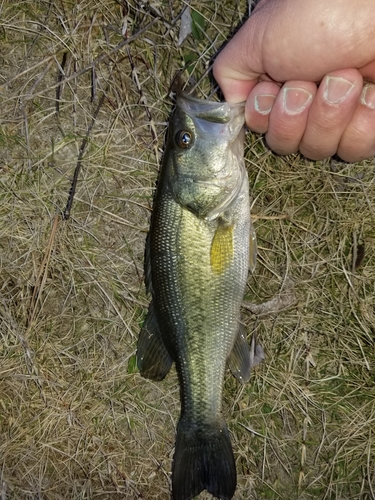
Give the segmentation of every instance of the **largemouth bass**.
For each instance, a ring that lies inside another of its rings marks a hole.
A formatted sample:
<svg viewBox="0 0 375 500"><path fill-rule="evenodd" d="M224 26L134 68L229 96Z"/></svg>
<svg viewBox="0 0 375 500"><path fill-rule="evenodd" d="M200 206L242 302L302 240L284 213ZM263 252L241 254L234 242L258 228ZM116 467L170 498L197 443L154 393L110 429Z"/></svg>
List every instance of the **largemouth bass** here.
<svg viewBox="0 0 375 500"><path fill-rule="evenodd" d="M181 402L181 415L178 425L172 471L172 495L174 500L190 500L205 489L218 498L225 500L232 499L236 486L236 469L228 430L222 414L222 393L225 370L227 361L235 377L245 383L249 378L251 365L259 360L250 352L240 320L240 306L243 299L249 267L255 266L256 245L250 219L249 186L243 156L244 128L244 105L201 100L182 93L177 98L176 109L170 121L168 137L154 203L150 229L146 245L146 288L153 296L138 342L137 363L142 375L155 380L163 379L175 361L180 384Z"/></svg>

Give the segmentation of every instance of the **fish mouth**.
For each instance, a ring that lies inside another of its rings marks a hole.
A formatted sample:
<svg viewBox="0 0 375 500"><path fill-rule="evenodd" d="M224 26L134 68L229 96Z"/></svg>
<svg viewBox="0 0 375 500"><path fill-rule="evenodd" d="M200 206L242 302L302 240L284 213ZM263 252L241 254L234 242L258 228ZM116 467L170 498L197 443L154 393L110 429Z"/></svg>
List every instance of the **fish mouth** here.
<svg viewBox="0 0 375 500"><path fill-rule="evenodd" d="M177 105L190 116L203 119L210 122L217 123L227 123L232 120L235 116L244 114L245 102L230 104L226 102L222 102L209 100L203 100L183 92L178 94L177 101Z"/></svg>
<svg viewBox="0 0 375 500"><path fill-rule="evenodd" d="M193 120L196 130L196 134L200 137L205 137L210 140L215 137L221 140L227 140L230 142L236 139L240 130L244 124L245 118L244 112L245 108L245 103L240 103L232 104L225 102L208 101L199 99L184 93L178 94L176 106Z"/></svg>

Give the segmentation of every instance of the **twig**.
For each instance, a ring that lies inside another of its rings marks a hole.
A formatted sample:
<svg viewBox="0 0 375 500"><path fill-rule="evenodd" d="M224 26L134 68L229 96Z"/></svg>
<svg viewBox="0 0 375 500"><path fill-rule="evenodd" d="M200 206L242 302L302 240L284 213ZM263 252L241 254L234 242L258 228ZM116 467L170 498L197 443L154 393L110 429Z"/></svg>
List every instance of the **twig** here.
<svg viewBox="0 0 375 500"><path fill-rule="evenodd" d="M102 54L93 60L89 65L58 82L50 87L49 86L49 90L52 90L74 79L91 70L101 62L108 58L115 53L138 38L141 34L148 30L157 22L158 18L154 18L152 21L142 28L136 33L130 37L125 40L121 42L107 53ZM58 51L53 55L49 56L45 59L32 67L13 77L0 86L0 90L4 86L9 85L13 81L17 79L24 74L32 70L54 58L57 53L62 51ZM33 98L36 96L44 94L46 90L42 90L27 98ZM64 48L60 50L67 50Z"/></svg>
<svg viewBox="0 0 375 500"><path fill-rule="evenodd" d="M34 319L36 310L37 303L41 300L41 294L47 279L48 267L54 243L57 227L59 216L55 214L55 216L46 251L43 260L41 264L36 278L33 292L30 304L27 325L29 329Z"/></svg>
<svg viewBox="0 0 375 500"><path fill-rule="evenodd" d="M138 91L140 95L140 102L144 107L147 117L149 121L150 128L153 144L154 151L157 163L159 163L158 142L158 138L155 126L155 123L153 119L150 111L147 104L147 100L144 94L138 78L138 74L132 57L130 52L130 48L127 46L127 52L129 60L132 70L132 76Z"/></svg>
<svg viewBox="0 0 375 500"><path fill-rule="evenodd" d="M57 87L56 92L56 113L58 116L59 112L61 95L63 90L63 80L65 75L64 71L67 59L68 52L67 51L63 53L62 61L60 65L59 64L59 69L58 82L61 84Z"/></svg>
<svg viewBox="0 0 375 500"><path fill-rule="evenodd" d="M27 112L24 105L22 101L20 101L22 114L23 114L24 121L25 137L26 146L28 154L27 163L28 161L28 170L30 171L32 167L31 152L29 136L29 132L28 119Z"/></svg>
<svg viewBox="0 0 375 500"><path fill-rule="evenodd" d="M291 283L289 287L283 295L278 295L267 301L261 304L254 304L246 302L242 304L244 308L248 310L252 313L258 316L262 316L277 313L294 305L298 302L293 289L293 283Z"/></svg>
<svg viewBox="0 0 375 500"><path fill-rule="evenodd" d="M251 213L251 216L252 220L280 220L289 219L289 217L287 214L283 214L276 216L268 216L264 215L256 214Z"/></svg>
<svg viewBox="0 0 375 500"><path fill-rule="evenodd" d="M353 233L352 254L352 260L351 271L354 275L356 271L359 268L362 263L365 256L365 247L364 243L362 244L358 244L356 231L354 229Z"/></svg>
<svg viewBox="0 0 375 500"><path fill-rule="evenodd" d="M246 430L252 434L265 439L269 439L268 438L267 436L262 434L247 426L239 422L238 424Z"/></svg>
<svg viewBox="0 0 375 500"><path fill-rule="evenodd" d="M88 128L85 136L81 144L80 148L77 162L72 181L71 187L69 192L68 199L63 215L65 220L69 219L72 206L77 185L78 178L82 164L82 161L85 150L92 130L99 112L105 99L106 95L106 90L102 95L95 111L91 122Z"/></svg>

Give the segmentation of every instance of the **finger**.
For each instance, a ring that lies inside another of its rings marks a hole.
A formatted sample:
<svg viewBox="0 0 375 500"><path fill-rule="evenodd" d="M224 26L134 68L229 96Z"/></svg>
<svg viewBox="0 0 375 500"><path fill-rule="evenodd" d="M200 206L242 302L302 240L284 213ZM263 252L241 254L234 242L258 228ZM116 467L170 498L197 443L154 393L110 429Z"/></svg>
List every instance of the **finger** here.
<svg viewBox="0 0 375 500"><path fill-rule="evenodd" d="M368 64L360 68L359 70L364 79L365 80L370 82L375 83L375 59Z"/></svg>
<svg viewBox="0 0 375 500"><path fill-rule="evenodd" d="M266 139L268 146L275 152L283 155L292 153L298 151L300 142L305 132L310 107L317 89L316 85L312 82L294 81L289 81L283 87L278 94L269 117L269 124Z"/></svg>
<svg viewBox="0 0 375 500"><path fill-rule="evenodd" d="M262 41L265 24L263 21L258 22L258 17L254 12L241 29L237 32L233 38L216 57L213 67L213 74L216 81L219 85L227 101L233 103L246 101L247 97L258 81L259 77L265 73L262 58Z"/></svg>
<svg viewBox="0 0 375 500"><path fill-rule="evenodd" d="M241 54L231 49L235 45L228 44L223 51L219 53L214 62L213 69L213 75L221 90L227 102L235 103L245 101L250 92L257 83L261 74L249 71L243 74L239 68L243 68L243 63L241 60Z"/></svg>
<svg viewBox="0 0 375 500"><path fill-rule="evenodd" d="M269 122L269 116L278 94L280 90L280 86L273 82L265 81L257 84L250 93L247 99L245 109L246 123L251 130L258 133L267 133Z"/></svg>
<svg viewBox="0 0 375 500"><path fill-rule="evenodd" d="M345 161L354 162L375 156L375 85L368 83L363 88L360 100L350 122L341 139L338 150L338 155Z"/></svg>
<svg viewBox="0 0 375 500"><path fill-rule="evenodd" d="M349 124L356 108L363 86L362 76L357 69L348 69L333 72L325 76L320 85L311 106L309 113L305 132L300 145L300 150L307 158L315 160L323 159L331 156L337 152L342 135Z"/></svg>
<svg viewBox="0 0 375 500"><path fill-rule="evenodd" d="M327 0L306 0L299 2L292 0L261 0L250 17L218 56L214 64L214 75L228 102L243 102L254 87L260 75L268 74L273 81L283 82L291 80L320 81L328 72L350 68L367 68L375 59L375 44L368 42L374 38L374 21L375 17L374 0L360 0L360 8L357 2L331 1L327 10Z"/></svg>

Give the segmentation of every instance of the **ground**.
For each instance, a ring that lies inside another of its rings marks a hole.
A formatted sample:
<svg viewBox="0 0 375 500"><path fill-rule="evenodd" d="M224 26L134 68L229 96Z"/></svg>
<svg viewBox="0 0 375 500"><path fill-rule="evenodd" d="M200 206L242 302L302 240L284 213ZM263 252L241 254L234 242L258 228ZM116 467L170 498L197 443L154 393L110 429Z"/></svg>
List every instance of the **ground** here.
<svg viewBox="0 0 375 500"><path fill-rule="evenodd" d="M213 57L244 19L247 4L235 0L191 2L194 32L178 46L182 2L142 2L108 0L56 1L23 1L0 3L0 202L0 490L2 500L149 499L170 499L170 475L176 425L179 412L179 393L175 371L159 384L141 378L134 365L137 338L149 301L144 285L143 258L153 196L168 118L173 106L173 82L177 74L203 97L215 96L215 87L209 75ZM243 386L227 373L223 406L232 438L238 474L237 500L280 499L375 499L375 360L374 337L375 264L374 161L348 165L337 160L310 162L298 155L282 158L271 154L261 137L247 133L245 154L253 202L252 209L259 247L257 268L249 277L242 315L249 337L255 329L267 359L255 369L250 382ZM249 306L293 293L297 301L283 311L264 315ZM65 209L76 165L80 165L78 180L69 216Z"/></svg>

